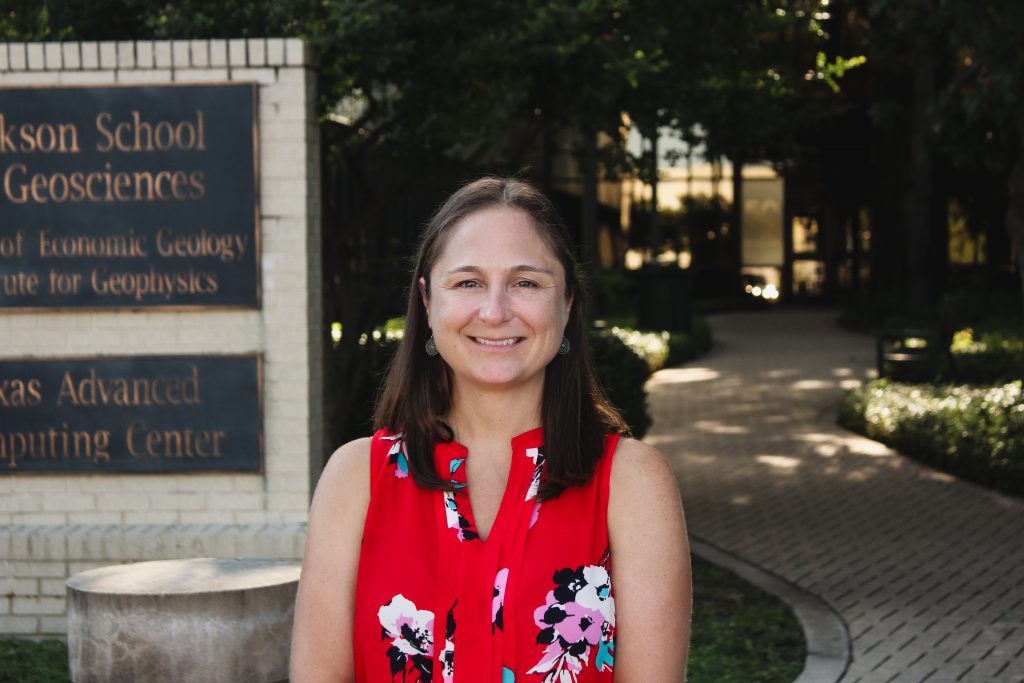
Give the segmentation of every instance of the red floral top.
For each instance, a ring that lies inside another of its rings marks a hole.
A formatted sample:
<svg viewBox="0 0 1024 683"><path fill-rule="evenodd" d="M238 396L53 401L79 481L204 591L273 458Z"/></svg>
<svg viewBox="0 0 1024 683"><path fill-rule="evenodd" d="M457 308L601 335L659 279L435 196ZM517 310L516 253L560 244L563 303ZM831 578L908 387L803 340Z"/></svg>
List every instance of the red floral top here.
<svg viewBox="0 0 1024 683"><path fill-rule="evenodd" d="M381 431L374 435L371 448L371 497L363 534L357 581L354 646L357 682L487 683L606 683L612 680L615 613L610 574L607 516L610 471L618 437L609 435L594 477L585 486L569 488L556 499L540 503L535 500L545 461L542 429L535 429L513 438L509 480L490 534L483 541L476 532L465 481L467 449L455 442L435 446L435 466L450 476L455 492L422 489L411 479L401 437Z"/></svg>

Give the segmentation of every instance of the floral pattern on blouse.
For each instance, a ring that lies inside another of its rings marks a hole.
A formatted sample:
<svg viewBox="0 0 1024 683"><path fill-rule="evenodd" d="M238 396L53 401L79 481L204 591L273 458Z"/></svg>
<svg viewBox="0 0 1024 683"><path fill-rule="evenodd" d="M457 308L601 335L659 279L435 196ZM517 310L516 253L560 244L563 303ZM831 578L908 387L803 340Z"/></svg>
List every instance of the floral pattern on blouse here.
<svg viewBox="0 0 1024 683"><path fill-rule="evenodd" d="M492 634L494 631L495 627L503 631L504 630L503 617L503 611L505 592L509 572L509 568L503 568L498 571L495 578L492 599Z"/></svg>
<svg viewBox="0 0 1024 683"><path fill-rule="evenodd" d="M443 683L453 683L454 669L454 638L455 626L454 611L457 599L448 612L446 624L446 637L445 646L440 655L440 660L442 672L442 679Z"/></svg>
<svg viewBox="0 0 1024 683"><path fill-rule="evenodd" d="M403 450L404 443L402 434L390 436L383 436L382 439L393 442L388 452L388 464L395 466L394 476L398 478L407 478L409 475L409 468L408 459Z"/></svg>
<svg viewBox="0 0 1024 683"><path fill-rule="evenodd" d="M532 460L534 467L527 493L525 499L526 502L536 499L543 472L545 457L540 448L528 448L525 452L526 456ZM533 527L538 519L541 505L540 501L535 501L532 512L529 524L529 528Z"/></svg>
<svg viewBox="0 0 1024 683"><path fill-rule="evenodd" d="M536 643L547 645L539 662L526 673L544 674L543 683L576 683L578 674L590 663L591 654L596 650L594 665L598 671L612 670L613 665L615 612L609 573L604 565L590 565L557 570L554 575L555 588L547 594L545 603L534 611L534 621L540 629Z"/></svg>
<svg viewBox="0 0 1024 683"><path fill-rule="evenodd" d="M410 673L416 675L421 683L431 683L432 679L433 637L434 615L431 611L417 609L416 605L399 593L377 611L382 630L382 639L391 639L391 644L387 651L392 677L401 673L403 682Z"/></svg>
<svg viewBox="0 0 1024 683"><path fill-rule="evenodd" d="M478 534L470 522L459 510L457 495L463 493L466 487L464 470L462 469L466 458L456 458L451 460L449 464L450 480L454 490L444 492L443 498L447 525L449 529L455 530L459 542L478 538Z"/></svg>

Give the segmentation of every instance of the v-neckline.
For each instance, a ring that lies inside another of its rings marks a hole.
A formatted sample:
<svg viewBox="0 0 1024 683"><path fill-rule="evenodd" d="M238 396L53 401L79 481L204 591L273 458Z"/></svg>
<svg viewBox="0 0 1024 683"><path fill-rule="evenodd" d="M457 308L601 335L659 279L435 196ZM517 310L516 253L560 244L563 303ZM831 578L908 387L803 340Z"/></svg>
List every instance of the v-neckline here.
<svg viewBox="0 0 1024 683"><path fill-rule="evenodd" d="M466 519L475 536L465 542L477 542L484 546L493 545L488 542L493 538L500 539L511 520L516 517L518 505L526 505L528 491L533 474L534 462L526 455L529 449L543 447L543 428L537 427L513 437L510 442L512 453L510 466L499 507L490 527L485 535L480 532L471 503L468 490L469 484L466 480L466 461L470 456L468 448L455 440L435 446L435 464L442 477L447 472L457 487L452 496L457 507L457 513ZM453 465L461 459L461 464Z"/></svg>

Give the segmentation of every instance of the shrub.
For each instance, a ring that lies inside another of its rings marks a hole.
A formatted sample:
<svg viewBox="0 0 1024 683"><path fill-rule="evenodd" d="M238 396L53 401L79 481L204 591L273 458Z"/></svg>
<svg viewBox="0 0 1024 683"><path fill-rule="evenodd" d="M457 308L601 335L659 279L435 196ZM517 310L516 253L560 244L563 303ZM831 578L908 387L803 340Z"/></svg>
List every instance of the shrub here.
<svg viewBox="0 0 1024 683"><path fill-rule="evenodd" d="M647 409L644 385L652 372L649 363L614 333L610 331L592 331L589 340L593 354L593 361L598 380L610 400L621 412L623 417L632 430L635 438L642 438L651 425L651 419Z"/></svg>
<svg viewBox="0 0 1024 683"><path fill-rule="evenodd" d="M1020 381L984 387L916 385L879 380L845 394L840 406L839 422L842 426L887 444L905 454L940 469L1018 496L1024 494L1024 398Z"/></svg>
<svg viewBox="0 0 1024 683"><path fill-rule="evenodd" d="M657 332L645 332L629 328L613 327L600 334L608 334L622 342L630 350L646 362L650 372L654 372L664 367L669 355L671 334L667 331Z"/></svg>
<svg viewBox="0 0 1024 683"><path fill-rule="evenodd" d="M694 317L691 332L643 331L625 327L612 327L607 332L621 341L635 353L647 362L652 373L663 368L681 364L697 357L708 351L711 346L710 328L704 318Z"/></svg>
<svg viewBox="0 0 1024 683"><path fill-rule="evenodd" d="M964 382L981 384L1005 381L1020 378L1024 364L1024 340L1018 335L1003 331L991 331L978 334L971 328L965 328L955 333L951 346L956 379Z"/></svg>
<svg viewBox="0 0 1024 683"><path fill-rule="evenodd" d="M670 334L669 343L669 351L665 366L670 367L690 361L708 352L712 346L711 328L704 317L694 316L691 323L691 329L689 333L675 332Z"/></svg>

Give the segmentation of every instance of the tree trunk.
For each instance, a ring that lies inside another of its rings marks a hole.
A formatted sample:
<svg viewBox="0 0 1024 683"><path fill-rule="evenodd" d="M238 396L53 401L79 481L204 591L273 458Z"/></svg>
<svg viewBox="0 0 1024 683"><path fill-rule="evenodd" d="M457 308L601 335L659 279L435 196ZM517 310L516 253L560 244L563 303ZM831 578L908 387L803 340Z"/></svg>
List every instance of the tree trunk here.
<svg viewBox="0 0 1024 683"><path fill-rule="evenodd" d="M658 135L658 129L655 125L651 138L651 157L650 164L651 182L651 192L649 234L652 260L656 260L662 248L662 238L659 223L658 194L659 167L658 158L659 154Z"/></svg>
<svg viewBox="0 0 1024 683"><path fill-rule="evenodd" d="M907 229L907 292L910 303L915 307L927 304L932 293L932 282L930 260L933 256L933 243L930 218L933 167L930 140L931 119L929 109L934 95L937 68L935 55L929 46L920 44L916 53L913 88L913 110L911 123L909 181L905 199L904 210Z"/></svg>
<svg viewBox="0 0 1024 683"><path fill-rule="evenodd" d="M1017 268L1021 286L1022 298L1024 298L1024 106L1016 110L1014 118L1014 125L1017 137L1017 154L1008 179L1008 205L1006 217L1007 230L1016 248Z"/></svg>
<svg viewBox="0 0 1024 683"><path fill-rule="evenodd" d="M584 275L592 288L595 284L600 262L598 228L598 181L597 144L596 135L589 131L584 133L581 169L582 180L581 197L581 237Z"/></svg>
<svg viewBox="0 0 1024 683"><path fill-rule="evenodd" d="M734 280L732 287L733 293L741 292L742 281L741 274L743 265L742 242L743 227L742 223L743 209L743 186L742 173L745 162L741 154L735 153L731 156L732 168L732 180L733 198L731 210L730 232L729 236L731 247L731 256L735 265Z"/></svg>

